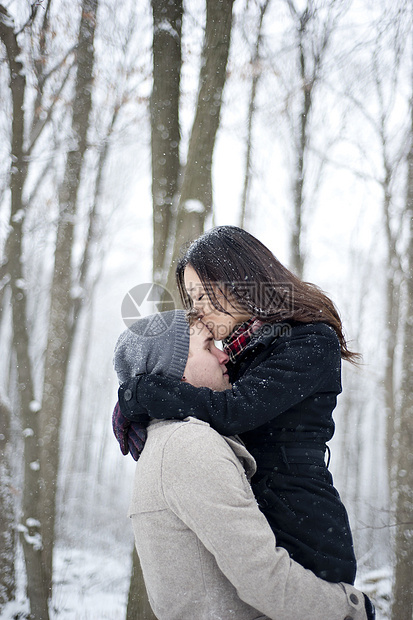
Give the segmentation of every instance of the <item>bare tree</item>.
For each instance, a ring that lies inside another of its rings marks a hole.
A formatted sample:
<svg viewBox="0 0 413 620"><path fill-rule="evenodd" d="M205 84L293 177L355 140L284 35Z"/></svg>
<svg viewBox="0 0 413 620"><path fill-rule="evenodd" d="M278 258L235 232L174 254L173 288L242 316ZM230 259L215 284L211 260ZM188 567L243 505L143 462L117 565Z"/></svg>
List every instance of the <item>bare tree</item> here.
<svg viewBox="0 0 413 620"><path fill-rule="evenodd" d="M14 524L15 518L14 501L12 491L12 484L10 462L10 452L11 448L10 435L10 422L11 412L5 403L0 400L0 515L0 613L7 602L14 600L16 589L14 564L15 552L15 543Z"/></svg>
<svg viewBox="0 0 413 620"><path fill-rule="evenodd" d="M174 263L172 259L178 256L183 244L197 236L203 231L205 220L212 208L212 158L216 135L219 125L222 94L225 82L232 21L232 0L223 3L218 0L206 0L207 13L199 82L198 100L190 138L185 167L181 164L179 151L180 139L179 107L180 101L180 81L182 61L181 50L182 22L184 15L181 1L171 3L166 0L152 0L153 24L153 86L151 100L151 125L153 228L153 276L155 281L165 283L169 292L175 291ZM127 618L153 619L153 614L148 603L138 556L134 550L132 572L128 599Z"/></svg>
<svg viewBox="0 0 413 620"><path fill-rule="evenodd" d="M396 517L396 561L394 581L392 612L392 620L403 618L411 618L413 614L413 591L411 585L411 576L413 572L413 455L412 450L413 438L413 285L413 129L413 80L410 103L410 146L407 158L407 180L405 209L404 216L406 224L407 241L406 254L406 311L403 323L403 342L401 388L401 399L397 422L397 444L395 460L395 481L397 482Z"/></svg>
<svg viewBox="0 0 413 620"><path fill-rule="evenodd" d="M244 228L247 222L248 216L248 209L252 176L252 154L253 132L253 126L256 109L256 100L259 81L262 74L261 61L261 50L263 37L262 32L265 15L271 0L265 0L259 8L259 14L257 31L255 44L251 59L251 69L252 73L251 86L248 109L246 147L245 160L244 181L241 199L240 222L240 227Z"/></svg>
<svg viewBox="0 0 413 620"><path fill-rule="evenodd" d="M170 3L163 0L152 0L153 24L153 86L151 98L151 136L152 170L153 228L153 276L155 282L161 281L164 273L168 241L173 233L173 208L178 192L178 185L180 169L180 130L179 119L180 83L182 59L181 42L183 11L182 0Z"/></svg>
<svg viewBox="0 0 413 620"><path fill-rule="evenodd" d="M317 112L317 96L326 79L326 67L330 45L337 28L338 23L347 5L345 0L333 0L323 3L313 0L308 0L303 6L291 0L286 0L294 29L293 42L283 50L283 59L293 48L294 62L293 69L288 62L284 68L278 59L274 64L274 70L282 84L282 92L285 99L284 110L288 120L287 140L292 149L292 157L290 177L290 183L292 195L292 210L290 244L290 266L299 277L303 277L304 261L303 239L305 232L305 216L306 210L314 199L315 189L312 194L308 172L313 140L314 122ZM318 178L313 188L317 189L320 179Z"/></svg>
<svg viewBox="0 0 413 620"><path fill-rule="evenodd" d="M397 147L395 143L400 129L394 126L393 118L400 79L400 65L402 57L402 50L398 49L397 38L393 41L393 61L390 67L386 67L382 59L383 46L382 35L388 30L383 23L375 41L375 46L371 51L368 74L371 80L372 95L376 104L375 113L371 112L363 99L347 92L346 96L355 113L359 113L377 143L377 151L380 155L381 169L369 176L360 171L359 174L368 181L374 180L381 188L381 199L383 227L386 244L386 264L385 307L383 328L385 336L386 350L383 379L387 429L386 434L387 439L386 450L390 482L394 453L393 446L394 430L396 415L397 385L395 368L397 360L396 349L399 339L401 312L400 306L401 288L404 277L399 245L404 221L396 206L397 200L397 186L402 165L406 157L405 139L398 140ZM360 145L364 159L368 160L367 154ZM384 46L387 55L391 48Z"/></svg>
<svg viewBox="0 0 413 620"><path fill-rule="evenodd" d="M51 592L55 522L57 473L59 469L59 442L61 419L65 394L64 388L73 333L72 328L74 305L72 292L74 284L72 269L72 258L74 235L74 219L78 202L78 194L85 155L88 144L87 140L92 104L92 87L94 60L94 39L98 4L98 0L83 0L78 40L76 48L76 78L70 139L73 143L67 155L64 177L59 190L59 216L57 230L53 276L51 291L48 337L45 360L45 373L43 389L42 409L40 413L42 442L41 460L42 494L42 519L45 529L43 536L44 558L48 588Z"/></svg>
<svg viewBox="0 0 413 620"><path fill-rule="evenodd" d="M5 258L2 265L2 282L10 282L11 292L13 335L13 344L16 354L18 373L19 395L22 424L24 431L24 479L22 517L19 527L25 557L27 574L27 589L32 613L36 617L48 619L47 591L42 553L42 542L40 484L40 428L29 349L29 335L27 327L27 295L22 257L23 251L23 224L25 213L25 204L23 200L23 191L27 175L27 162L24 146L24 108L26 81L21 60L22 53L14 23L4 6L0 6L0 35L6 50L10 76L10 86L13 116L11 134L11 157L12 161L10 186L11 196L10 230L5 247Z"/></svg>
<svg viewBox="0 0 413 620"><path fill-rule="evenodd" d="M24 482L22 506L23 515L19 527L26 562L27 588L31 612L35 618L48 619L48 598L51 594L53 549L55 535L56 489L59 466L59 435L64 402L68 363L76 333L76 318L89 295L78 296L77 290L80 286L92 288L96 272L91 275L92 244L102 233L99 223L98 205L102 194L102 171L108 154L109 140L104 141L94 167L86 167L87 150L90 146L88 133L91 124L94 62L94 39L98 1L83 0L76 46L68 49L61 60L52 66L45 62L50 42L50 2L33 4L29 19L19 31L5 8L0 5L0 36L6 52L10 76L9 90L12 109L10 186L11 192L10 222L1 267L1 283L11 289L13 346L17 363L18 403L24 440ZM64 172L58 194L60 211L56 221L56 243L54 249L54 270L50 292L50 313L47 317L49 332L45 352L39 351L38 337L33 331L33 322L27 312L27 275L30 271L25 244L29 238L24 223L46 176L36 163L36 149L40 145L52 152L56 145L66 154ZM80 203L79 190L87 168L91 179L95 176L95 200L88 214L83 255L78 262L73 260L75 217ZM73 82L73 107L60 106L59 115L55 114L61 100L71 92L63 90ZM57 134L68 117L70 121L71 134L68 142ZM26 77L29 73L36 86L34 98L27 95ZM34 377L38 357L44 365L41 383ZM115 107L108 132L112 131L121 105ZM9 574L5 554L1 557L4 579ZM31 37L31 54L25 54L23 44ZM27 190L29 169L31 173L31 192ZM43 400L40 406L43 387Z"/></svg>
<svg viewBox="0 0 413 620"><path fill-rule="evenodd" d="M138 555L135 548L133 549L132 562L132 570L128 596L128 600L126 620L156 620L156 618L149 603Z"/></svg>
<svg viewBox="0 0 413 620"><path fill-rule="evenodd" d="M362 66L370 82L359 97L347 94L354 111L361 114L365 126L371 131L378 148L374 152L380 154L380 169L371 161L373 172L367 180L375 180L380 185L383 229L386 249L383 326L385 356L379 389L383 388L389 489L391 500L390 515L395 527L394 553L395 564L391 619L411 618L413 613L413 597L408 575L412 573L413 563L412 526L413 522L412 469L411 447L413 439L412 413L413 412L411 360L413 291L411 274L413 265L412 217L413 193L413 97L408 103L408 119L404 118L399 109L402 80L408 70L411 79L412 59L407 53L409 37L411 42L411 6L403 0L386 9L374 25L375 33L374 42L370 44L370 61ZM363 161L369 161L369 153L362 149ZM366 88L371 88L372 99L365 97ZM399 189L405 185L406 189L404 198Z"/></svg>
<svg viewBox="0 0 413 620"><path fill-rule="evenodd" d="M212 160L216 136L219 126L223 91L226 79L226 72L231 36L233 0L222 2L218 0L206 0L206 24L199 79L198 96L194 121L192 127L177 208L172 256L168 256L167 289L172 293L175 289L175 262L184 245L202 233L206 219L212 213Z"/></svg>
<svg viewBox="0 0 413 620"><path fill-rule="evenodd" d="M153 256L152 269L154 282L164 282L165 264L169 240L173 233L174 217L174 205L178 191L180 168L180 127L179 120L180 86L182 59L181 43L183 11L182 0L173 3L163 0L152 0L153 30L152 60L153 72L153 85L150 106L152 170L152 188ZM128 595L127 620L138 618L145 620L155 619L148 600L138 556L133 548L131 577Z"/></svg>

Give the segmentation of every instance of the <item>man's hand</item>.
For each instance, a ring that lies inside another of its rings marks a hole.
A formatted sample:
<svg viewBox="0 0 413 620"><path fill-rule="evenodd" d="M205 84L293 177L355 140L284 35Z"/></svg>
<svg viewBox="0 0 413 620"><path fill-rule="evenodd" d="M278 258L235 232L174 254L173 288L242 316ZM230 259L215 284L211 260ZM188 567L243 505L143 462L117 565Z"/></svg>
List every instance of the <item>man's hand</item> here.
<svg viewBox="0 0 413 620"><path fill-rule="evenodd" d="M126 455L130 452L135 461L137 461L143 449L147 436L146 423L142 422L132 422L123 416L118 402L117 402L113 411L112 418L112 425L113 431L118 442L123 455Z"/></svg>

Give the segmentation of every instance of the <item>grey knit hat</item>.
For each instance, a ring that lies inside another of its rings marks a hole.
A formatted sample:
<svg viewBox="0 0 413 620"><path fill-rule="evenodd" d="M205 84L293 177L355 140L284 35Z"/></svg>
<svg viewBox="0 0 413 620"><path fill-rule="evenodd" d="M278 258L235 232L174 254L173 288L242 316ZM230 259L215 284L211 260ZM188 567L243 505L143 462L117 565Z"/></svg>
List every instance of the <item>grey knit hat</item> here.
<svg viewBox="0 0 413 620"><path fill-rule="evenodd" d="M141 373L152 374L162 374L174 378L181 379L186 365L189 349L189 327L184 310L173 310L154 314L141 318L122 333L117 342L114 353L114 368L118 375L119 382L122 383L134 376Z"/></svg>

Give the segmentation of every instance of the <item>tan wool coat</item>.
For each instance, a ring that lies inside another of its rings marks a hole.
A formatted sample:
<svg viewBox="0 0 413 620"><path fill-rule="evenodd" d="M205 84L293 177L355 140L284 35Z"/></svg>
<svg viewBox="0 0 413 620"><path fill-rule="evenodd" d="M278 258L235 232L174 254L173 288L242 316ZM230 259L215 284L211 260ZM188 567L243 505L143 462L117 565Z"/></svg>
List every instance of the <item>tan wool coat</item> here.
<svg viewBox="0 0 413 620"><path fill-rule="evenodd" d="M255 472L255 461L237 438L221 436L206 423L188 417L185 421L153 421L149 427L147 443L137 464L129 513L132 519L135 541L151 605L158 620L366 620L363 595L351 585L327 583L293 561L284 549L276 546L275 538L253 495L248 479Z"/></svg>

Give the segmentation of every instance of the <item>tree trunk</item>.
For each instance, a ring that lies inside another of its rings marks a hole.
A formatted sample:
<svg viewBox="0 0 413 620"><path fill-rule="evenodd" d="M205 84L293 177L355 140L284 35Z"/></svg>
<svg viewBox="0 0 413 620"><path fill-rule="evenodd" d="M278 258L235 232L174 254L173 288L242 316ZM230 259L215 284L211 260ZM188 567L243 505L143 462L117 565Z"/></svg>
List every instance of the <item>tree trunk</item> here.
<svg viewBox="0 0 413 620"><path fill-rule="evenodd" d="M171 2L167 0L152 0L153 24L153 86L151 98L151 130L152 176L153 224L153 282L161 282L165 274L165 258L170 237L173 214L173 204L178 192L178 179L180 168L180 156L179 152L180 140L179 111L181 65L182 65L181 48L181 36L183 11L182 0Z"/></svg>
<svg viewBox="0 0 413 620"><path fill-rule="evenodd" d="M396 562L394 580L392 615L392 620L411 619L413 615L413 590L411 581L413 572L413 420L413 266L413 100L412 98L411 121L410 150L407 161L408 165L406 207L405 213L408 224L407 268L406 287L407 302L406 307L406 319L404 323L404 337L402 359L401 401L400 406L397 450L396 455L396 481L397 485L396 518Z"/></svg>
<svg viewBox="0 0 413 620"><path fill-rule="evenodd" d="M290 265L292 270L299 278L303 278L304 260L302 246L304 195L305 163L309 138L307 137L309 117L312 105L312 95L314 80L310 79L304 43L307 24L310 19L314 18L313 10L308 5L303 12L299 15L294 8L294 13L298 21L298 33L299 41L298 45L301 88L300 92L301 100L300 105L299 132L295 142L296 156L293 178L293 211L292 228L290 242ZM289 7L292 11L292 2Z"/></svg>
<svg viewBox="0 0 413 620"><path fill-rule="evenodd" d="M322 78L321 74L324 64L328 46L335 29L336 22L340 15L343 8L343 2L330 2L325 17L322 17L316 5L312 0L308 0L299 11L296 7L293 0L286 0L295 23L297 32L297 49L300 87L299 92L300 100L298 104L299 112L298 119L292 111L291 130L294 148L294 169L292 173L293 212L290 242L290 266L293 272L299 277L303 277L305 258L303 248L303 242L304 225L303 218L306 200L309 201L309 195L305 196L306 176L307 171L306 161L309 153L310 133L310 116L313 110L315 91Z"/></svg>
<svg viewBox="0 0 413 620"><path fill-rule="evenodd" d="M17 362L19 401L24 439L24 480L22 504L22 519L19 527L26 565L27 589L31 613L36 619L48 620L47 592L45 588L42 539L44 528L41 522L40 475L40 429L31 370L27 321L27 299L23 268L22 228L25 212L22 195L27 173L27 164L24 158L24 105L26 82L22 64L18 59L22 53L15 34L13 23L5 8L0 5L0 36L6 48L10 74L10 85L12 100L12 123L11 156L12 160L11 179L11 197L10 230L5 249L5 262L2 266L3 275L10 281L12 296L13 348L15 349Z"/></svg>
<svg viewBox="0 0 413 620"><path fill-rule="evenodd" d="M180 169L180 132L179 117L180 81L182 61L181 48L181 38L183 11L182 0L171 2L167 0L152 0L153 26L153 85L151 97L151 142L152 164L153 238L153 282L165 283L167 268L165 264L169 242L173 233L173 208L178 192L178 181ZM149 604L138 557L134 548L132 571L128 599L127 620L151 620L155 618Z"/></svg>
<svg viewBox="0 0 413 620"><path fill-rule="evenodd" d="M394 459L394 450L393 443L395 431L396 411L394 378L395 368L395 353L400 315L400 305L399 301L400 291L400 273L401 269L400 258L398 254L396 240L390 225L390 209L392 196L390 191L391 177L391 167L389 163L383 162L388 171L384 183L384 196L383 200L385 224L385 231L387 243L386 303L385 320L384 330L385 334L386 350L384 373L384 393L386 416L386 448L388 472L388 478L391 482ZM393 492L389 487L389 498Z"/></svg>
<svg viewBox="0 0 413 620"><path fill-rule="evenodd" d="M262 30L264 17L269 4L270 0L265 0L264 4L260 7L260 13L257 33L257 37L253 56L251 60L252 77L249 104L248 109L247 132L245 163L244 180L241 201L240 228L246 228L249 213L248 212L251 177L252 143L253 129L253 124L255 113L255 103L259 80L261 76L261 69L260 65L261 57Z"/></svg>
<svg viewBox="0 0 413 620"><path fill-rule="evenodd" d="M157 620L150 606L148 599L138 555L134 546L133 553L133 561L131 578L128 599L126 620Z"/></svg>
<svg viewBox="0 0 413 620"><path fill-rule="evenodd" d="M206 217L212 212L212 161L216 135L219 127L223 88L226 80L226 72L231 36L233 0L207 0L207 15L199 83L199 89L196 112L189 142L187 158L179 201L172 257L167 280L167 288L177 299L175 279L175 271L176 261L185 245L203 232Z"/></svg>
<svg viewBox="0 0 413 620"><path fill-rule="evenodd" d="M11 490L12 485L9 459L12 447L10 443L10 423L11 411L0 399L0 616L5 604L15 599L15 576L14 565L15 551L14 518L15 509L13 497Z"/></svg>
<svg viewBox="0 0 413 620"><path fill-rule="evenodd" d="M44 537L44 553L48 589L51 593L56 503L56 488L59 465L59 437L65 393L65 385L71 345L73 313L74 306L72 296L72 261L74 222L83 161L87 146L87 139L92 103L92 91L94 56L94 38L98 0L83 0L77 48L77 73L73 105L72 128L72 140L74 144L67 156L64 179L60 188L59 195L60 216L58 221L53 278L52 283L48 337L45 361L45 373L41 414L42 432L42 452L41 457L42 485L42 513L45 526Z"/></svg>

